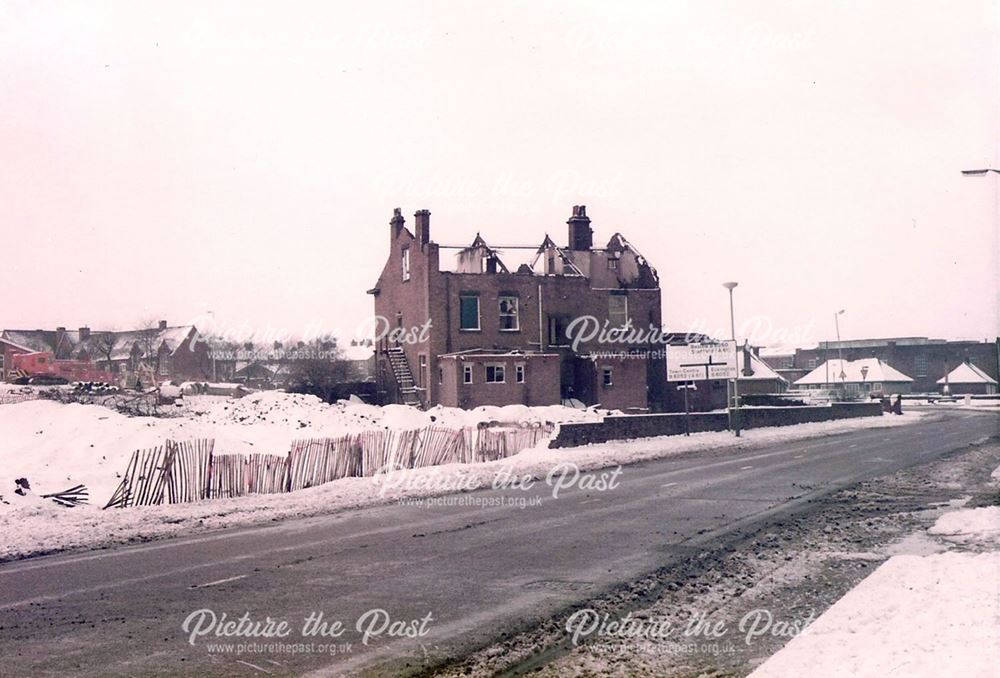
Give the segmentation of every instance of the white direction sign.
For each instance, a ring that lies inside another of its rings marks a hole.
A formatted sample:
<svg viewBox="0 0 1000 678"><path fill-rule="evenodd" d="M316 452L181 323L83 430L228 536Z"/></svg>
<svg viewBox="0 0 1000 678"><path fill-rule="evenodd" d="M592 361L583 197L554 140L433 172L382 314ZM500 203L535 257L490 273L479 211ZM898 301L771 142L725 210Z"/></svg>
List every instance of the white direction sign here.
<svg viewBox="0 0 1000 678"><path fill-rule="evenodd" d="M737 378L738 371L735 340L711 344L692 344L666 347L667 377L668 382L681 381L694 381L712 379L726 380Z"/></svg>

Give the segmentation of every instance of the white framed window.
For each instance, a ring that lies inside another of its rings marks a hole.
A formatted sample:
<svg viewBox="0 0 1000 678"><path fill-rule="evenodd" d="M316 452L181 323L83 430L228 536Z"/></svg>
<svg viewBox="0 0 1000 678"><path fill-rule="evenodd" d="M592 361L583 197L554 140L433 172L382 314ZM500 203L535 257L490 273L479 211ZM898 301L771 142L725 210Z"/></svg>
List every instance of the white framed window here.
<svg viewBox="0 0 1000 678"><path fill-rule="evenodd" d="M505 383L505 365L501 364L488 364L485 369L485 383Z"/></svg>
<svg viewBox="0 0 1000 678"><path fill-rule="evenodd" d="M516 383L525 383L525 365L520 363L515 365L515 375Z"/></svg>
<svg viewBox="0 0 1000 678"><path fill-rule="evenodd" d="M169 359L168 355L165 354L160 357L159 362L159 375L164 376L169 375L170 366Z"/></svg>
<svg viewBox="0 0 1000 678"><path fill-rule="evenodd" d="M418 357L418 362L419 368L418 373L418 377L421 387L427 387L427 374L428 362L426 354L420 354Z"/></svg>
<svg viewBox="0 0 1000 678"><path fill-rule="evenodd" d="M460 330L472 331L476 331L480 330L479 296L475 294L460 294Z"/></svg>
<svg viewBox="0 0 1000 678"><path fill-rule="evenodd" d="M613 385L613 369L610 367L602 367L602 383L604 387L609 387Z"/></svg>
<svg viewBox="0 0 1000 678"><path fill-rule="evenodd" d="M608 318L610 326L614 328L623 327L627 326L628 320L628 299L626 295L620 294L609 294Z"/></svg>
<svg viewBox="0 0 1000 678"><path fill-rule="evenodd" d="M443 368L439 366L438 373L438 384L441 385L443 384Z"/></svg>
<svg viewBox="0 0 1000 678"><path fill-rule="evenodd" d="M473 384L473 366L469 364L465 364L463 367L463 384Z"/></svg>
<svg viewBox="0 0 1000 678"><path fill-rule="evenodd" d="M408 247L402 249L401 254L402 280L405 281L410 281L410 251Z"/></svg>
<svg viewBox="0 0 1000 678"><path fill-rule="evenodd" d="M502 331L519 331L518 297L511 295L499 296L499 329Z"/></svg>
<svg viewBox="0 0 1000 678"><path fill-rule="evenodd" d="M608 263L608 270L618 270L618 258L609 257L607 261Z"/></svg>

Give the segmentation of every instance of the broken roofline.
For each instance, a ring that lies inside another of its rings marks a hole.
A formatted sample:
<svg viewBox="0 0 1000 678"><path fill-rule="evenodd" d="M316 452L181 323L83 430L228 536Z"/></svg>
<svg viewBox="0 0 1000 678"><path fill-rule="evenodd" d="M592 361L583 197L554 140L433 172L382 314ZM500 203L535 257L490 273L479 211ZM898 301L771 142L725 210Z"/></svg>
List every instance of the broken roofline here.
<svg viewBox="0 0 1000 678"><path fill-rule="evenodd" d="M576 251L557 245L547 233L540 245L517 244L491 245L478 232L472 243L464 246L460 245L433 243L440 249L456 250L456 256L460 256L464 253L482 250L485 259L492 259L496 265L497 271L459 271L443 269L439 272L478 275L487 273L528 274L520 269L526 265L531 275L543 276L548 275L588 278L570 253ZM622 252L628 251L633 255L638 266L647 268L658 283L658 275L655 268L649 265L645 258L621 233L615 232L605 248L592 248L582 251L588 254L605 255L620 259ZM535 269L541 256L550 251L555 252L564 267L561 273L540 272ZM512 270L504 261L504 250L521 250L534 251L535 255L527 264L523 263ZM641 289L658 290L658 286Z"/></svg>
<svg viewBox="0 0 1000 678"><path fill-rule="evenodd" d="M412 232L406 228L401 208L394 208L390 226L390 242L395 243L403 234L422 251L433 252L433 272L486 275L505 274L576 278L605 282L616 289L660 289L658 272L639 251L619 232L615 232L604 248L594 248L593 231L585 206L576 205L568 222L568 246L558 246L546 232L541 245L512 244L499 247L488 244L478 231L471 245L442 244L431 239L429 210L422 209L415 212L415 228ZM438 256L441 249L456 250L456 264L443 263ZM402 248L403 266L407 268L408 246ZM530 259L515 256L518 251L528 251ZM367 292L377 296L380 290L377 286ZM607 261L606 273L601 262L605 257Z"/></svg>

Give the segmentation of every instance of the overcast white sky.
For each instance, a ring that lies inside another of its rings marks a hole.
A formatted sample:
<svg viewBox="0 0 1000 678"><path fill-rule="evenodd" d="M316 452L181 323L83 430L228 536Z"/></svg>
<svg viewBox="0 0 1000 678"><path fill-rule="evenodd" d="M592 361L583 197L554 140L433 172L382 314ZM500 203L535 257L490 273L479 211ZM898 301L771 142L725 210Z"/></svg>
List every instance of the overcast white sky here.
<svg viewBox="0 0 1000 678"><path fill-rule="evenodd" d="M998 163L998 23L996 2L500 2L0 3L0 327L126 327L151 316L181 324L212 310L219 324L304 333L317 326L349 332L373 312L368 290L385 262L391 208L432 210L432 238L443 243L469 242L479 230L488 241L538 243L546 231L564 243L572 204L587 204L599 244L621 230L660 271L665 321L670 329L729 330L725 280L736 280L737 324L754 317L758 341L831 339L834 311L841 309L844 338L917 335L982 338L998 335L998 176L966 179L959 170Z"/></svg>

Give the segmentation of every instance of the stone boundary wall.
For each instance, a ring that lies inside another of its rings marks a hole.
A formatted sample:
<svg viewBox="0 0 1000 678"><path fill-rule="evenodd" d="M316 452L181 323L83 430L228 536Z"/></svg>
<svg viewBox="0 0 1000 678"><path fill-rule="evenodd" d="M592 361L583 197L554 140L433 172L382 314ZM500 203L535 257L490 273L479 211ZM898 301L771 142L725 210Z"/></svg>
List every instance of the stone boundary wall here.
<svg viewBox="0 0 1000 678"><path fill-rule="evenodd" d="M685 431L684 413L670 413L665 414L631 415L606 417L602 422L594 422L562 424L556 437L550 444L551 448L571 447L595 443L661 436L683 435ZM881 402L876 401L863 403L836 403L820 406L800 406L741 409L741 429L781 426L862 417L879 416L883 415ZM728 415L724 412L714 413L690 413L690 432L723 431L728 429Z"/></svg>

